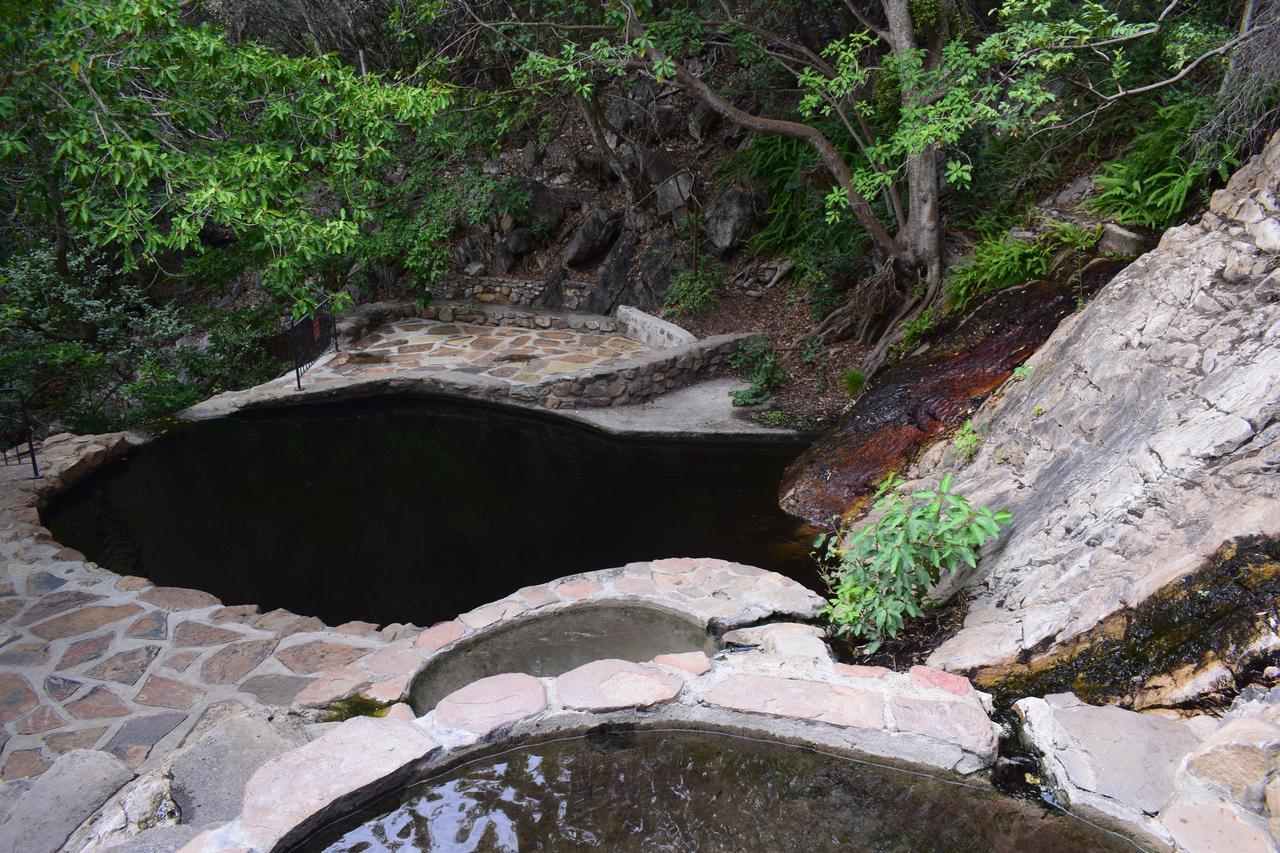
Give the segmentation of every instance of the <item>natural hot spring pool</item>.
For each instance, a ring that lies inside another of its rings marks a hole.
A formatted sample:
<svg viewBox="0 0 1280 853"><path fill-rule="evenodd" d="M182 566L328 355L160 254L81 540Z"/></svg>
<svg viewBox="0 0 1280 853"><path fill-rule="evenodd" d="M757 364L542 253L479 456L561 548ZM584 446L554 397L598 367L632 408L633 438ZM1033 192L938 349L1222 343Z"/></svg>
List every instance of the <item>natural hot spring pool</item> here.
<svg viewBox="0 0 1280 853"><path fill-rule="evenodd" d="M520 587L583 571L672 556L715 556L779 571L810 585L817 583L803 527L775 505L780 473L803 448L799 443L672 440L621 440L553 416L460 400L384 398L335 404L295 406L178 427L76 485L49 505L43 517L57 540L117 573L145 576L157 584L206 589L228 604L251 603L319 617L332 626L350 620L431 624L509 594Z"/></svg>
<svg viewBox="0 0 1280 853"><path fill-rule="evenodd" d="M481 850L862 851L1032 851L1041 852L1137 850L1127 841L1073 817L992 792L920 774L858 762L776 743L707 732L653 732L566 739L519 748L478 760L405 789L318 833L299 849L337 851Z"/></svg>

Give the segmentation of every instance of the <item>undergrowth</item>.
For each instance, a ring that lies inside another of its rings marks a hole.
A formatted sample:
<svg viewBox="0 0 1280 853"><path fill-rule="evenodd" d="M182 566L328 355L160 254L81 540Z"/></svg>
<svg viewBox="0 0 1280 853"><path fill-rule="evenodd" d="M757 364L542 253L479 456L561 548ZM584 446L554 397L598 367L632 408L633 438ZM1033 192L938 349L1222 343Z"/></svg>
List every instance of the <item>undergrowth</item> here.
<svg viewBox="0 0 1280 853"><path fill-rule="evenodd" d="M757 405L768 399L776 387L789 378L789 371L766 340L757 338L747 341L735 352L728 357L728 364L735 369L749 370L750 388L730 391L730 396L734 406L748 406Z"/></svg>
<svg viewBox="0 0 1280 853"><path fill-rule="evenodd" d="M957 310L965 311L976 298L1046 275L1060 253L1068 251L1083 252L1095 247L1101 235L1100 228L1087 229L1067 222L1050 221L1046 230L1032 240L1013 238L1006 234L988 234L975 243L969 257L949 270L946 288L949 303Z"/></svg>

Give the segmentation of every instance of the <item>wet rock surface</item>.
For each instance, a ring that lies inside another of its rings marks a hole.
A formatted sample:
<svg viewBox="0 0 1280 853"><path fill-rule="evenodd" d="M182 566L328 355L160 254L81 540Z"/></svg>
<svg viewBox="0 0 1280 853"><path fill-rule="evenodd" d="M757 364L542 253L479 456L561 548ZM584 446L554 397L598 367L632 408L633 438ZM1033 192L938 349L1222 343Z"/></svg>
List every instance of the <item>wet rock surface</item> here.
<svg viewBox="0 0 1280 853"><path fill-rule="evenodd" d="M1156 248L1117 275L1084 309L1066 320L1029 362L1030 376L1008 384L971 418L983 442L972 462L964 463L944 444L935 446L909 471L911 484L933 484L945 470L958 468L954 488L978 503L1013 510L1015 522L986 553L970 581L975 597L962 631L934 652L929 663L944 669L974 672L986 684L1049 655L1200 569L1226 542L1259 535L1264 543L1280 533L1280 346L1280 275L1275 254L1255 239L1254 206L1266 222L1279 218L1280 146L1279 136L1219 192L1202 222L1169 230Z"/></svg>

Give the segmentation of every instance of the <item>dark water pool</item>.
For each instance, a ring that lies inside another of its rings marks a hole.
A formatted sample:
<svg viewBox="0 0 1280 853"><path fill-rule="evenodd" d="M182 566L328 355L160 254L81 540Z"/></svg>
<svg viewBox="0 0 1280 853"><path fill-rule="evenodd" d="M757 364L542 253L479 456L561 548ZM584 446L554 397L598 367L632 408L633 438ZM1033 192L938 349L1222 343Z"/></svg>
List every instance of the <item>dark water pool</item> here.
<svg viewBox="0 0 1280 853"><path fill-rule="evenodd" d="M802 448L800 444L622 440L553 417L465 401L402 398L293 407L180 427L84 480L49 506L44 517L55 538L115 572L145 576L158 584L206 589L228 604L251 603L319 617L331 625L351 620L431 624L532 584L576 572L671 556L713 556L774 569L811 585L817 583L801 524L776 507L776 490L781 473Z"/></svg>
<svg viewBox="0 0 1280 853"><path fill-rule="evenodd" d="M1129 842L1070 816L981 789L778 744L709 733L645 732L580 738L526 747L474 762L401 791L314 836L300 849L334 851L513 851L517 850L710 851L976 851L990 853L1136 850Z"/></svg>

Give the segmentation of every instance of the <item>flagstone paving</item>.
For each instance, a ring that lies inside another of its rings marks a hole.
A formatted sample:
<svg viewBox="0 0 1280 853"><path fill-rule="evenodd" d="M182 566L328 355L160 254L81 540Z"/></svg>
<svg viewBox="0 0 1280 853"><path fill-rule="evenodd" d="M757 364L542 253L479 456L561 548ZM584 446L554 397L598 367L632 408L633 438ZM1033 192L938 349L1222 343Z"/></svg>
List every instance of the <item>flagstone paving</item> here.
<svg viewBox="0 0 1280 853"><path fill-rule="evenodd" d="M353 348L314 368L314 379L326 374L349 375L385 375L408 369L454 372L488 376L514 384L533 384L555 376L631 359L657 351L621 335L562 329L532 329L451 323L421 319L404 319L380 327L356 343Z"/></svg>

